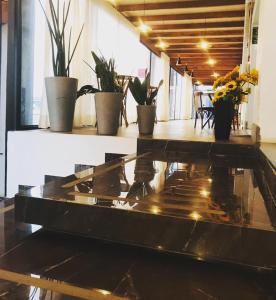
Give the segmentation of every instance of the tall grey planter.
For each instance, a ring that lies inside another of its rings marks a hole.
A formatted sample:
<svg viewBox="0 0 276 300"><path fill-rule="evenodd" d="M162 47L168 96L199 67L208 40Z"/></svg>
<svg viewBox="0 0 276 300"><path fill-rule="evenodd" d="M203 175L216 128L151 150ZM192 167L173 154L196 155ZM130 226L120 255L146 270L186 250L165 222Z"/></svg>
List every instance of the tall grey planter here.
<svg viewBox="0 0 276 300"><path fill-rule="evenodd" d="M49 115L50 126L50 130L56 132L68 132L72 131L74 115L75 108L75 104L77 93L78 80L74 78L64 77L49 77L45 79L47 99Z"/></svg>
<svg viewBox="0 0 276 300"><path fill-rule="evenodd" d="M95 103L97 123L97 129L99 135L116 135L118 130L119 124L120 111L122 106L123 94L119 93L104 92L100 92L95 94Z"/></svg>
<svg viewBox="0 0 276 300"><path fill-rule="evenodd" d="M139 132L140 134L145 135L149 135L153 133L154 128L154 124L156 117L156 106L154 105L137 105L138 124Z"/></svg>

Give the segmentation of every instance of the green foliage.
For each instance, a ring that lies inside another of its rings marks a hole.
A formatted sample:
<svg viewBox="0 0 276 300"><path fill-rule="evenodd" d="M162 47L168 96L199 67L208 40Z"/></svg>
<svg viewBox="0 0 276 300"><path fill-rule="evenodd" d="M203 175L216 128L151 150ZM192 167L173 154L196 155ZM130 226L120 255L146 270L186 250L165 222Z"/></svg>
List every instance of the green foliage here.
<svg viewBox="0 0 276 300"><path fill-rule="evenodd" d="M99 57L93 51L91 52L95 63L95 69L91 68L93 67L86 62L85 62L89 67L96 75L98 84L98 88L95 88L91 85L87 85L82 87L78 93L78 97L88 93L104 92L123 93L123 87L125 83L125 78L123 77L119 81L119 77L115 69L115 63L114 59L106 60L103 56Z"/></svg>
<svg viewBox="0 0 276 300"><path fill-rule="evenodd" d="M84 25L82 27L75 44L71 54L71 40L72 28L70 29L69 38L68 49L66 52L65 45L65 30L71 3L71 0L69 2L67 7L65 6L65 2L63 2L62 19L61 21L59 12L60 10L60 2L61 1L57 0L57 8L54 7L53 0L49 0L50 9L51 15L49 19L44 8L40 0L39 1L45 16L50 34L51 41L52 59L53 71L55 76L60 76L69 77L70 71L70 65L74 55L81 36L83 29Z"/></svg>
<svg viewBox="0 0 276 300"><path fill-rule="evenodd" d="M163 80L160 81L158 87L151 87L150 82L150 73L147 73L145 79L142 83L138 77L136 77L133 81L131 80L129 84L129 88L136 102L140 105L151 105L155 103L158 92L163 83Z"/></svg>
<svg viewBox="0 0 276 300"><path fill-rule="evenodd" d="M107 60L103 57L104 56L98 57L95 52L92 51L92 55L95 63L95 69L94 71L97 77L99 89L103 92L122 92L122 88L119 83L118 80L118 75L115 69L115 63L114 59L110 58L111 59Z"/></svg>

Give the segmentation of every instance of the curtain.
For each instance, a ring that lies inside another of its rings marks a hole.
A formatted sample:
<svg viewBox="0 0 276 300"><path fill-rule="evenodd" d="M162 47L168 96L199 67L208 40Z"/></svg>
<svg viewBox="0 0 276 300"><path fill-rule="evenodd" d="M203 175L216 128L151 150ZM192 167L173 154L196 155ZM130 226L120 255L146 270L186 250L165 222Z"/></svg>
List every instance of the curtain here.
<svg viewBox="0 0 276 300"><path fill-rule="evenodd" d="M182 97L183 106L182 107L182 118L185 119L191 119L192 115L192 111L193 95L193 88L192 79L189 75L185 74L182 78L183 82L182 83L183 88Z"/></svg>
<svg viewBox="0 0 276 300"><path fill-rule="evenodd" d="M79 31L84 23L84 29L72 62L71 67L71 77L75 77L79 79L79 87L86 84L97 85L95 75L91 70L83 61L87 61L93 68L94 64L91 54L92 50L108 59L112 57L115 61L118 73L122 75L128 75L137 76L140 69L149 69L150 55L149 50L140 43L139 35L134 26L121 15L109 4L103 1L95 0L72 0L68 28L72 26L73 32L72 41L76 41ZM94 103L94 95L87 95L77 99L74 121L74 127L94 125L96 121ZM41 38L37 39L37 44L43 40L45 51L45 65L40 73L40 77L52 76L51 63L51 57L49 52L50 46L49 34L45 25L42 33L40 30ZM40 84L41 90L43 90L39 127L46 128L49 126L47 104L44 85ZM127 112L128 122L133 122L137 120L136 108L136 104L129 91L127 99ZM45 21L40 11L37 18L45 22Z"/></svg>
<svg viewBox="0 0 276 300"><path fill-rule="evenodd" d="M159 98L160 99L157 103L157 116L158 120L163 121L169 121L169 99L170 79L170 59L166 54L162 52L160 61L161 65L161 72L163 80L164 81L159 93L160 93Z"/></svg>

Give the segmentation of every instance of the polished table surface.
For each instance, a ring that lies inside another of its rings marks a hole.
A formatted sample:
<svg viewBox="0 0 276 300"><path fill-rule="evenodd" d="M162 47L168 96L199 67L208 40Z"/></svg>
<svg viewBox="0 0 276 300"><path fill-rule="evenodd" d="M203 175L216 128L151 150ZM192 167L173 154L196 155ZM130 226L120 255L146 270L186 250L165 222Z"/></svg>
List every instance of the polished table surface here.
<svg viewBox="0 0 276 300"><path fill-rule="evenodd" d="M269 194L255 158L248 156L213 156L184 154L175 160L168 153L162 158L156 154L146 153L139 156L128 156L111 162L30 190L16 196L16 216L19 221L41 225L48 230L66 232L72 234L154 249L160 251L180 254L204 261L230 263L258 269L274 270L276 265L275 249L276 245L276 211L273 197Z"/></svg>
<svg viewBox="0 0 276 300"><path fill-rule="evenodd" d="M159 252L101 241L45 231L36 226L19 223L14 221L13 201L0 201L0 210L1 230L5 233L0 236L0 299L39 300L50 300L97 299L115 300L119 299L148 300L187 299L200 300L217 299L226 300L241 299L260 300L275 299L276 283L276 274L259 270L254 271L234 266L221 264L211 264L198 260L193 260L180 256L173 256ZM7 271L12 274L7 281ZM21 283L25 280L29 280L29 284Z"/></svg>

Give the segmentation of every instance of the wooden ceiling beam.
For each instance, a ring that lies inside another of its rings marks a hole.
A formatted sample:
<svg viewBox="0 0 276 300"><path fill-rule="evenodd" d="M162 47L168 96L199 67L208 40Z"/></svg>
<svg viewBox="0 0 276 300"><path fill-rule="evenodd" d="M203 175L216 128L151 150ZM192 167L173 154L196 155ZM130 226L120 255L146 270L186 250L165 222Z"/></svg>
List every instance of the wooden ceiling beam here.
<svg viewBox="0 0 276 300"><path fill-rule="evenodd" d="M208 42L211 43L243 43L243 37L237 37L233 38L229 37L230 38L208 38ZM168 44L198 44L200 41L200 39L196 37L195 38L183 39L168 39L164 41ZM158 43L158 41L154 40L156 41L151 41L157 43Z"/></svg>
<svg viewBox="0 0 276 300"><path fill-rule="evenodd" d="M162 38L179 37L184 39L193 37L196 38L201 38L206 37L206 38L210 37L217 38L215 37L220 38L220 36L239 37L243 37L244 33L244 29L240 29L234 30L236 29L233 29L229 30L215 30L207 31L203 30L193 31L182 31L162 32L156 32L148 33L147 37L150 39Z"/></svg>
<svg viewBox="0 0 276 300"><path fill-rule="evenodd" d="M243 43L238 43L234 44L228 43L230 44L213 44L212 42L212 48L210 49L243 49ZM169 50L178 49L195 49L196 47L191 44L180 44L178 45L170 44L168 47Z"/></svg>
<svg viewBox="0 0 276 300"><path fill-rule="evenodd" d="M232 22L220 22L204 23L200 23L180 24L169 24L155 25L151 25L151 29L152 31L163 30L176 30L183 29L209 29L220 28L224 28L231 27L229 28L238 27L243 28L245 22L241 21L234 21Z"/></svg>
<svg viewBox="0 0 276 300"><path fill-rule="evenodd" d="M153 43L141 35L140 36L140 42L144 45L151 51L155 54L160 57L161 53L160 49L157 48L154 43Z"/></svg>
<svg viewBox="0 0 276 300"><path fill-rule="evenodd" d="M232 53L240 55L242 54L242 48L240 49L209 49L208 52L210 54L226 54L230 55ZM178 49L174 50L166 50L166 53L171 54L180 54L184 53L191 54L198 54L202 53L202 50L200 49L190 49L192 50L186 49Z"/></svg>
<svg viewBox="0 0 276 300"><path fill-rule="evenodd" d="M185 59L203 60L205 61L210 57L214 58L216 60L224 59L227 60L235 61L241 59L242 55L240 54L233 54L229 55L229 53L225 54L222 53L218 54L213 53L209 55L208 54L205 56L201 54L201 55L198 53L191 54L183 53L178 53L176 54L175 53L168 55L172 58L174 58L176 59L179 57Z"/></svg>
<svg viewBox="0 0 276 300"><path fill-rule="evenodd" d="M232 66L235 66L235 64L224 65L222 64L214 66L215 67L209 66L204 63L200 65L195 65L191 64L187 65L189 69L191 69L195 71L214 71L212 70L219 71L225 71L232 70ZM177 66L178 67L181 69L185 68L186 64L182 64ZM176 62L171 62L172 65L176 65Z"/></svg>
<svg viewBox="0 0 276 300"><path fill-rule="evenodd" d="M209 1L203 0L199 0L195 1L193 0L189 0L191 1L173 2L167 2L151 3L129 4L125 4L119 5L117 6L117 10L121 12L142 11L146 10L177 9L185 9L190 8L209 7L224 6L241 5L245 5L245 0L207 0Z"/></svg>
<svg viewBox="0 0 276 300"><path fill-rule="evenodd" d="M245 11L240 10L242 11L231 11L215 12L195 13L175 14L157 15L137 16L133 16L127 17L129 21L133 22L133 23L142 21L146 22L155 21L164 21L162 20L169 21L189 20L204 19L216 18L218 19L222 18L243 17L245 16Z"/></svg>

